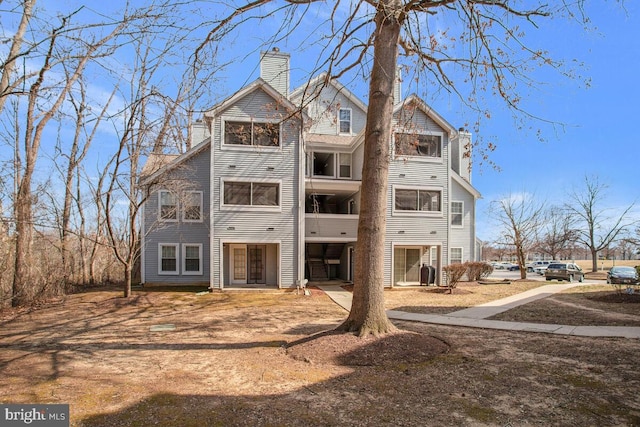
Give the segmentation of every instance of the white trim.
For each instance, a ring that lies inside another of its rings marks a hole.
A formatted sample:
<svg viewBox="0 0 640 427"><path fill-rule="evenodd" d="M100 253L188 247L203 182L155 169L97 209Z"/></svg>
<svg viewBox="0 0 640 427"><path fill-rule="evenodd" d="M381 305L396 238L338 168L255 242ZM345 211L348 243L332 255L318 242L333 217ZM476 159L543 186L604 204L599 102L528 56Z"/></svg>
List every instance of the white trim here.
<svg viewBox="0 0 640 427"><path fill-rule="evenodd" d="M340 179L351 179L353 175L353 154L349 152L350 153L346 153L338 152L336 160L336 166L337 178ZM349 157L349 175L347 176L343 176L341 175L341 171L340 169L342 165L340 160L342 155L348 155Z"/></svg>
<svg viewBox="0 0 640 427"><path fill-rule="evenodd" d="M395 161L411 162L426 163L436 163L440 164L444 163L444 141L445 133L436 131L409 130L409 129L398 127L393 131L392 140L392 159ZM400 155L396 154L396 134L416 135L435 136L440 136L440 150L439 148L440 157L412 155Z"/></svg>
<svg viewBox="0 0 640 427"><path fill-rule="evenodd" d="M464 261L464 248L462 247L450 247L449 250L449 263L447 264L453 264L453 258L452 254L454 249L459 249L460 251L460 263L463 263Z"/></svg>
<svg viewBox="0 0 640 427"><path fill-rule="evenodd" d="M180 257L179 244L177 243L158 243L158 275L179 275L179 261ZM174 247L176 252L175 256L176 266L176 270L162 270L162 247Z"/></svg>
<svg viewBox="0 0 640 427"><path fill-rule="evenodd" d="M159 222L179 222L180 214L179 215L180 209L179 197L176 192L164 189L162 189L157 191L158 201L157 218ZM175 219L171 218L162 218L162 194L167 193L172 194L176 198L175 203L176 203L175 212Z"/></svg>
<svg viewBox="0 0 640 427"><path fill-rule="evenodd" d="M352 108L339 108L337 114L337 134L340 135L352 135L353 133L353 113ZM348 132L342 132L341 129L341 124L342 122L341 117L341 113L343 110L349 112L349 128Z"/></svg>
<svg viewBox="0 0 640 427"><path fill-rule="evenodd" d="M311 243L321 242L324 243L351 243L355 242L356 238L354 237L306 237L304 242Z"/></svg>
<svg viewBox="0 0 640 427"><path fill-rule="evenodd" d="M182 243L182 258L181 256L182 263L182 275L203 275L203 245L200 243ZM198 252L199 267L199 271L186 271L186 246L193 246L198 247L199 253Z"/></svg>
<svg viewBox="0 0 640 427"><path fill-rule="evenodd" d="M186 206L181 209L182 215L182 221L186 223L203 223L203 201L204 203L203 191L197 190L189 191L184 192L185 202L189 196L194 193L199 194L200 198L199 211L199 219L185 219L186 213Z"/></svg>
<svg viewBox="0 0 640 427"><path fill-rule="evenodd" d="M450 217L451 219L450 224L452 228L459 229L463 229L464 227L464 201L455 200L451 200L450 203ZM453 204L458 202L461 206L461 213L460 211L461 219L461 224L453 224L453 218L456 213L453 209Z"/></svg>
<svg viewBox="0 0 640 427"><path fill-rule="evenodd" d="M418 186L392 185L392 216L410 216L443 218L444 216L443 202L444 196L444 188L435 186ZM404 210L396 209L396 189L403 190L428 191L439 192L440 196L439 205L440 209L439 211L417 210Z"/></svg>
<svg viewBox="0 0 640 427"><path fill-rule="evenodd" d="M282 120L278 118L274 119L262 118L253 118L234 116L223 116L220 117L220 127L221 131L220 136L220 147L221 151L233 151L270 152L274 153L278 152L282 152ZM253 145L253 123L263 123L278 124L278 146L269 146ZM227 122L239 122L246 123L251 125L251 144L247 145L233 144L226 144L225 131L225 126Z"/></svg>
<svg viewBox="0 0 640 427"><path fill-rule="evenodd" d="M282 211L282 180L278 179L266 179L264 178L260 179L236 177L220 177L220 210L224 211L269 212L278 213ZM255 184L266 183L278 185L278 206L256 205L244 205L224 204L225 191L225 182L237 182Z"/></svg>

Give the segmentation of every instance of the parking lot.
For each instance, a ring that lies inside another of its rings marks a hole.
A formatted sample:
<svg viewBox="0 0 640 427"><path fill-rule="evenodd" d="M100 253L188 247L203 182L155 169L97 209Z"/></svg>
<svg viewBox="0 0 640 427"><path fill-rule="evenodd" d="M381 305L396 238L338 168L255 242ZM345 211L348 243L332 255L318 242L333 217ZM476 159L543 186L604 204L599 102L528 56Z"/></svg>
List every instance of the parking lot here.
<svg viewBox="0 0 640 427"><path fill-rule="evenodd" d="M505 279L514 280L520 279L520 271L518 270L515 271L501 270L494 269L493 273L489 277L489 279L501 280ZM546 281L544 275L540 275L536 273L527 272L527 279L529 280ZM602 283L602 280L597 280L589 279L585 278L585 283Z"/></svg>

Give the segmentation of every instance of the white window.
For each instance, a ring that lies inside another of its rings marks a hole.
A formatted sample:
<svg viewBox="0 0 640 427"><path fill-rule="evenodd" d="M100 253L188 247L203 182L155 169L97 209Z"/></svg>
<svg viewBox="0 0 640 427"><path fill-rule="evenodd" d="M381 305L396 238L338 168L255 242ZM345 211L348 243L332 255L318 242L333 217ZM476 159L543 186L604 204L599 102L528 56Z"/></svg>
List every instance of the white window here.
<svg viewBox="0 0 640 427"><path fill-rule="evenodd" d="M182 244L182 273L185 275L202 275L202 244Z"/></svg>
<svg viewBox="0 0 640 427"><path fill-rule="evenodd" d="M351 178L351 161L352 157L350 153L339 153L339 178Z"/></svg>
<svg viewBox="0 0 640 427"><path fill-rule="evenodd" d="M352 118L351 120L352 113L351 109L341 108L339 111L339 134L352 134Z"/></svg>
<svg viewBox="0 0 640 427"><path fill-rule="evenodd" d="M166 190L160 190L158 193L159 207L158 211L159 219L163 221L178 221L178 199L177 194Z"/></svg>
<svg viewBox="0 0 640 427"><path fill-rule="evenodd" d="M201 222L203 217L203 192L199 191L191 191L185 193L183 205L183 221L188 222Z"/></svg>
<svg viewBox="0 0 640 427"><path fill-rule="evenodd" d="M459 264L463 262L463 248L461 247L452 247L450 251L450 264Z"/></svg>
<svg viewBox="0 0 640 427"><path fill-rule="evenodd" d="M464 204L460 201L451 201L451 225L454 227L463 227L463 208Z"/></svg>
<svg viewBox="0 0 640 427"><path fill-rule="evenodd" d="M178 267L178 244L174 244L160 243L158 246L158 275L175 275L179 274Z"/></svg>
<svg viewBox="0 0 640 427"><path fill-rule="evenodd" d="M395 155L403 157L406 156L410 156L428 158L442 158L442 136L438 134L399 133L395 133Z"/></svg>
<svg viewBox="0 0 640 427"><path fill-rule="evenodd" d="M401 212L410 213L414 212L435 213L441 213L441 203L442 191L438 189L416 188L401 188L394 187L394 212Z"/></svg>
<svg viewBox="0 0 640 427"><path fill-rule="evenodd" d="M279 123L246 121L224 121L224 145L246 146L277 147L280 145L280 128Z"/></svg>
<svg viewBox="0 0 640 427"><path fill-rule="evenodd" d="M234 181L228 180L223 182L223 206L240 206L263 207L280 207L280 184L277 182L264 182Z"/></svg>

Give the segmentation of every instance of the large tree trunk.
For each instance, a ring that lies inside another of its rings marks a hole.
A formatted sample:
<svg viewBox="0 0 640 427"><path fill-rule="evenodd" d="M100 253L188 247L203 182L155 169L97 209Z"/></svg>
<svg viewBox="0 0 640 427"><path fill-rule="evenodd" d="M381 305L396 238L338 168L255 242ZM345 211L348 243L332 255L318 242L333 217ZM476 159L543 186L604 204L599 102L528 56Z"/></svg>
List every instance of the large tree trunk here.
<svg viewBox="0 0 640 427"><path fill-rule="evenodd" d="M358 239L356 245L353 302L348 319L337 329L356 332L361 336L372 334L376 335L393 331L395 328L386 315L384 304L384 253L385 247L389 153L393 108L393 90L395 79L399 37L401 25L400 18L394 11L400 9L396 0L388 2L378 10L376 18L376 31L374 43L374 61L370 84L369 101L364 148L364 158L358 230Z"/></svg>
<svg viewBox="0 0 640 427"><path fill-rule="evenodd" d="M12 291L12 306L16 307L30 304L34 292L30 280L30 265L33 261L31 256L32 224L31 194L30 187L30 176L26 176L22 181L15 200L15 218L16 222L15 235L15 256L14 273Z"/></svg>

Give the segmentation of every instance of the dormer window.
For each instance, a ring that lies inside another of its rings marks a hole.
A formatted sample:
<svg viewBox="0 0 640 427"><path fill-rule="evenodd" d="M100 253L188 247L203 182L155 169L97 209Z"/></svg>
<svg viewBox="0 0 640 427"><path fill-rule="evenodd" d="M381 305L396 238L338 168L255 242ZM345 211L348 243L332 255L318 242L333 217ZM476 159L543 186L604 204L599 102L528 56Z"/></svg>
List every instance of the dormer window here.
<svg viewBox="0 0 640 427"><path fill-rule="evenodd" d="M339 134L352 134L352 113L351 109L340 108L339 113Z"/></svg>

